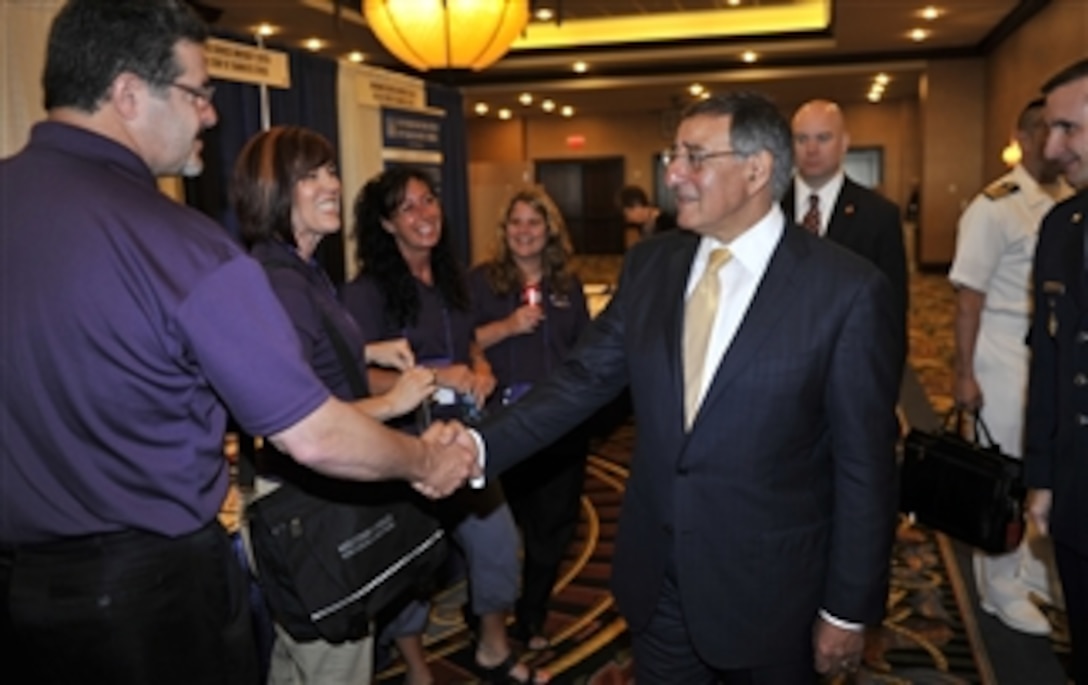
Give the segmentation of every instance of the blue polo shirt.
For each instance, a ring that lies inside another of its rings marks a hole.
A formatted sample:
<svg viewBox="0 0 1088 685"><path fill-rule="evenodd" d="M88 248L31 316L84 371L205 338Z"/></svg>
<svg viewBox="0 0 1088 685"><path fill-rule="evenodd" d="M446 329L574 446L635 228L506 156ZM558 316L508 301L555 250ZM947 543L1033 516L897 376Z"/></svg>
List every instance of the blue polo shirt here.
<svg viewBox="0 0 1088 685"><path fill-rule="evenodd" d="M89 131L54 121L35 125L27 148L0 165L0 545L12 546L136 528L173 536L195 531L215 518L228 485L221 445L228 407L246 431L264 436L288 428L321 405L330 395L301 356L298 338L260 268L216 223L161 194L147 166L130 149Z"/></svg>

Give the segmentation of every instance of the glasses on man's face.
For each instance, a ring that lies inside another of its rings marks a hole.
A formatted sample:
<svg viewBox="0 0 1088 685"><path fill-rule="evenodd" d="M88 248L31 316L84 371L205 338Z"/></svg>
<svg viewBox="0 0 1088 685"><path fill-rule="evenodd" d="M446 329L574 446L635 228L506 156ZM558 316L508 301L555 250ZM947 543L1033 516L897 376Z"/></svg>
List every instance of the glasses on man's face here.
<svg viewBox="0 0 1088 685"><path fill-rule="evenodd" d="M193 86L178 82L170 82L170 86L177 88L190 96L195 104L202 105L210 105L215 92L215 86L211 85L205 86Z"/></svg>
<svg viewBox="0 0 1088 685"><path fill-rule="evenodd" d="M706 161L711 159L742 154L734 150L710 151L669 148L661 152L661 162L667 168L674 162L684 162L692 172L700 172Z"/></svg>

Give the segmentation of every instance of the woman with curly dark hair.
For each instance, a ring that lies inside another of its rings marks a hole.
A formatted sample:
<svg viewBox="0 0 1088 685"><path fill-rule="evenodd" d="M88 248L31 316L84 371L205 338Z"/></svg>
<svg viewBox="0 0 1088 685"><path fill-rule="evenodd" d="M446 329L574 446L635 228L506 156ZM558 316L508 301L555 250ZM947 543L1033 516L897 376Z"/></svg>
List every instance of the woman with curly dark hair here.
<svg viewBox="0 0 1088 685"><path fill-rule="evenodd" d="M476 342L464 274L453 254L434 184L425 171L400 166L386 171L364 185L355 202L355 226L360 275L343 289L343 301L368 335L376 339L407 337L418 364L434 369L438 388L429 407L434 417L472 421L494 388L495 381L486 358ZM518 587L517 533L513 518L497 483L483 490L462 490L446 501L444 515L466 562L472 613L479 618L475 662L486 683L546 683L547 677L517 660L506 637L506 619L516 600ZM408 670L406 683L421 685L433 680L426 662L421 639L428 613L417 606L399 615L385 631L394 637ZM375 388L386 387L394 373L377 369L370 374Z"/></svg>
<svg viewBox="0 0 1088 685"><path fill-rule="evenodd" d="M495 258L470 272L469 284L478 341L485 351L500 387L492 399L504 405L513 403L536 382L544 379L574 345L590 319L581 284L567 264L571 251L563 217L544 190L533 186L516 192L506 204L500 219ZM516 635L533 651L549 646L544 630L549 600L565 552L573 536L578 518L587 449L587 431L579 428L502 475L502 484L522 534L523 556L521 594L516 605Z"/></svg>

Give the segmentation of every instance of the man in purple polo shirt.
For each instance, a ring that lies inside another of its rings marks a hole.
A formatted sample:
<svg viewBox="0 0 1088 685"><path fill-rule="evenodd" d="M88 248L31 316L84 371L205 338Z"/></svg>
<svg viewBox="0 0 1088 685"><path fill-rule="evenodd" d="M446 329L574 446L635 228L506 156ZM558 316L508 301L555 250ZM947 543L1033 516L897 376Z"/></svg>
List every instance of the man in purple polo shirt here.
<svg viewBox="0 0 1088 685"><path fill-rule="evenodd" d="M72 0L60 11L51 30L43 82L48 120L35 126L26 149L0 163L0 559L0 648L7 670L36 683L197 684L254 682L255 662L239 569L215 517L228 485L221 445L227 409L252 434L264 435L302 464L328 475L360 480L404 478L427 495L444 496L477 472L470 440L458 426L442 425L418 439L387 429L329 394L302 357L298 339L262 271L215 223L159 194L153 177L199 167L199 133L216 123L202 47L206 29L181 0Z"/></svg>

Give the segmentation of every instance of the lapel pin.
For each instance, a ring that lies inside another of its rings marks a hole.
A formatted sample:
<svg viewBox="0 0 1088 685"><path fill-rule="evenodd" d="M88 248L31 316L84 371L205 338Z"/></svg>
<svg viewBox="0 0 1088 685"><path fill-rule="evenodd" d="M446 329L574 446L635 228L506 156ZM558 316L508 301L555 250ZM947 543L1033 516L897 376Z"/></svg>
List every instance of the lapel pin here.
<svg viewBox="0 0 1088 685"><path fill-rule="evenodd" d="M849 216L853 214L855 210L855 208L853 204L848 204L844 209L845 214Z"/></svg>
<svg viewBox="0 0 1088 685"><path fill-rule="evenodd" d="M1071 218L1072 223L1077 224L1081 223L1083 217L1082 213L1078 211L1073 214Z"/></svg>

